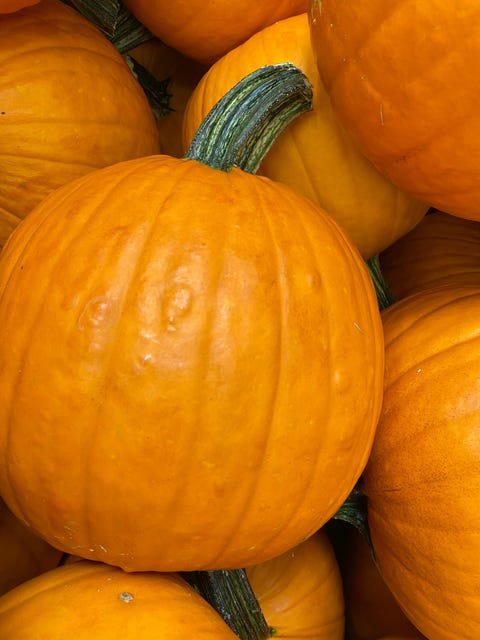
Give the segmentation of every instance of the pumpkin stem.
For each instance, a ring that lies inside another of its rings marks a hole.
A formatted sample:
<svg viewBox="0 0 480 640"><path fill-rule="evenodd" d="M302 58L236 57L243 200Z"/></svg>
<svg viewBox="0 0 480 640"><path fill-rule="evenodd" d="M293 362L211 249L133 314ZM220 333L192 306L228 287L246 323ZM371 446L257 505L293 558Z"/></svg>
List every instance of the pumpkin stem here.
<svg viewBox="0 0 480 640"><path fill-rule="evenodd" d="M363 537L367 543L373 554L373 547L371 539L367 516L367 497L363 490L363 484L361 478L352 490L347 498L332 518L332 520L341 520L355 527Z"/></svg>
<svg viewBox="0 0 480 640"><path fill-rule="evenodd" d="M182 573L182 577L188 581L217 611L234 632L238 635L241 640L262 640L271 636L271 631L266 621L248 580L245 570L241 569L231 570L197 571Z"/></svg>
<svg viewBox="0 0 480 640"><path fill-rule="evenodd" d="M306 75L291 63L284 63L261 67L245 77L224 95L207 115L197 131L184 157L197 160L214 168L226 171L235 166L249 173L255 173L274 142L286 126L296 117L302 113L312 109L312 87Z"/></svg>
<svg viewBox="0 0 480 640"><path fill-rule="evenodd" d="M152 39L153 36L147 28L136 19L120 0L103 0L100 2L97 0L70 0L70 4L82 15L98 27L119 51L120 53L124 53Z"/></svg>
<svg viewBox="0 0 480 640"><path fill-rule="evenodd" d="M368 259L367 258L366 263L374 284L380 311L381 310L385 309L393 304L396 300L390 290L381 270L378 254Z"/></svg>

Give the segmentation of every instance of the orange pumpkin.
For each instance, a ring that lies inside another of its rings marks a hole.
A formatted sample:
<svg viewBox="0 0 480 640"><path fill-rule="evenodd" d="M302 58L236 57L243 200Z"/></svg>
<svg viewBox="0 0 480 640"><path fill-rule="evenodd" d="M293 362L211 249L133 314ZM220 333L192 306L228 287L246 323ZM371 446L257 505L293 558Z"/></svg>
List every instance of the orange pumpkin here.
<svg viewBox="0 0 480 640"><path fill-rule="evenodd" d="M177 51L167 46L158 39L154 38L140 45L128 53L153 75L159 81L168 80L167 92L170 96L169 103L170 111L164 115L160 115L157 120L163 153L176 157L181 157L185 151L182 142L182 128L184 113L187 102L197 83L206 71L208 67L185 57Z"/></svg>
<svg viewBox="0 0 480 640"><path fill-rule="evenodd" d="M0 498L0 596L14 587L31 578L57 566L62 556L62 552L52 547L33 533L17 518L13 515L4 502Z"/></svg>
<svg viewBox="0 0 480 640"><path fill-rule="evenodd" d="M278 138L262 163L259 173L288 185L320 205L342 226L365 258L370 258L402 236L419 222L427 211L427 206L411 198L387 181L356 148L332 111L328 97L317 72L311 48L307 16L305 13L278 22L262 30L224 56L209 69L192 93L185 112L183 127L184 150L188 147L198 127L213 105L237 82L246 74L261 66L288 61L292 62L303 71L313 84L313 110L294 120Z"/></svg>
<svg viewBox="0 0 480 640"><path fill-rule="evenodd" d="M364 476L365 492L368 497L368 517L374 549L382 576L407 616L426 637L438 640L474 640L480 636L480 563L480 514L478 497L480 493L480 436L478 422L480 407L480 322L480 286L446 287L421 292L399 301L383 312L386 366L384 401L371 455Z"/></svg>
<svg viewBox="0 0 480 640"><path fill-rule="evenodd" d="M345 623L344 616L344 602L341 576L333 548L325 532L322 530L301 544L281 555L266 562L247 569L247 576L268 624L272 629L272 636L276 638L287 638L294 640L309 637L319 640L343 640Z"/></svg>
<svg viewBox="0 0 480 640"><path fill-rule="evenodd" d="M41 0L0 0L0 14L6 14L15 12L24 8L38 3Z"/></svg>
<svg viewBox="0 0 480 640"><path fill-rule="evenodd" d="M191 0L187 2L175 0L125 0L124 3L137 18L143 24L163 42L184 55L204 64L210 64L231 49L265 26L283 18L305 12L308 6L308 0L262 0L236 0L232 2L222 0L206 3L202 0Z"/></svg>
<svg viewBox="0 0 480 640"><path fill-rule="evenodd" d="M212 607L179 576L172 574L140 573L127 573L99 562L95 563L84 560L63 566L48 572L21 585L0 598L0 637L4 640L30 640L34 638L47 638L51 640L61 640L73 636L81 640L115 640L120 637L125 640L159 640L179 640L190 636L202 640L239 640Z"/></svg>
<svg viewBox="0 0 480 640"><path fill-rule="evenodd" d="M480 219L480 111L474 106L480 91L480 5L473 0L461 0L455 3L444 0L402 0L389 4L382 0L365 0L358 4L336 0L310 0L312 42L319 70L338 116L363 151L377 167L397 185L419 199L445 212L467 218Z"/></svg>
<svg viewBox="0 0 480 640"><path fill-rule="evenodd" d="M18 223L52 190L89 171L123 160L159 152L160 148L155 120L145 95L117 50L99 30L74 10L58 0L43 0L39 4L5 16L0 21L0 60L2 71L2 83L0 91L2 134L0 138L0 247Z"/></svg>
<svg viewBox="0 0 480 640"><path fill-rule="evenodd" d="M396 298L402 298L422 290L446 284L480 284L480 222L464 219L437 211L432 211L411 231L383 252L380 256L380 268L391 291Z"/></svg>
<svg viewBox="0 0 480 640"><path fill-rule="evenodd" d="M375 640L387 634L419 639L425 638L407 618L383 580L379 572L369 548L362 535L353 526L348 526L346 540L343 546L340 561L344 590L346 624L348 631L348 637L357 640Z"/></svg>
<svg viewBox="0 0 480 640"><path fill-rule="evenodd" d="M340 508L367 462L382 400L384 351L381 322L373 285L363 259L336 223L319 208L285 186L235 168L222 172L195 160L153 155L99 170L57 190L31 213L8 241L0 263L0 322L4 338L0 345L0 449L4 462L0 468L0 490L8 505L46 539L67 552L137 570L188 570L245 567L283 553L319 529ZM275 67L271 85L284 90ZM206 133L206 144L219 147Z"/></svg>

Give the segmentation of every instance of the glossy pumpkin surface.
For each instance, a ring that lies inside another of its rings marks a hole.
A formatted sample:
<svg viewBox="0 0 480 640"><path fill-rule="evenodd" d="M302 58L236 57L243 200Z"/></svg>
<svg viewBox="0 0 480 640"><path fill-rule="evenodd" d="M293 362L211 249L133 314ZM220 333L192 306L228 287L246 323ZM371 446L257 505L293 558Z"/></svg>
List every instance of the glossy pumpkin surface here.
<svg viewBox="0 0 480 640"><path fill-rule="evenodd" d="M385 635L423 639L424 637L414 626L403 613L393 595L386 585L377 567L368 545L359 532L351 526L342 553L340 562L344 589L346 625L348 630L348 636L356 640L377 640Z"/></svg>
<svg viewBox="0 0 480 640"><path fill-rule="evenodd" d="M158 133L153 115L144 93L120 54L95 26L70 7L58 0L43 0L38 4L3 17L0 21L0 61L2 72L0 91L2 134L0 140L0 247L19 222L52 190L92 170L123 160L159 152Z"/></svg>
<svg viewBox="0 0 480 640"><path fill-rule="evenodd" d="M380 254L380 266L388 286L397 299L430 288L447 284L480 284L480 222L464 219L437 211L432 211L416 227Z"/></svg>
<svg viewBox="0 0 480 640"><path fill-rule="evenodd" d="M480 149L477 142L480 137L480 111L474 106L480 90L480 5L474 0L464 0L454 3L443 0L399 0L387 3L383 0L368 0L355 4L342 0L310 0L312 41L319 69L337 115L370 160L396 184L421 200L443 211L466 218L480 219Z"/></svg>
<svg viewBox="0 0 480 640"><path fill-rule="evenodd" d="M358 150L333 113L328 96L318 75L311 47L307 13L282 20L265 28L224 56L211 67L198 84L188 102L183 123L184 150L188 146L202 120L217 101L246 74L261 66L290 61L303 71L313 84L313 110L294 120L278 138L262 163L259 173L288 185L320 205L341 224L365 258L371 257L394 242L419 222L427 210L426 206L402 192L382 176Z"/></svg>
<svg viewBox="0 0 480 640"><path fill-rule="evenodd" d="M191 0L187 2L180 0L125 0L125 4L136 17L155 35L163 42L190 58L206 64L210 64L231 49L267 25L289 16L305 12L308 6L308 0L262 0L236 0L232 2L221 0L206 3L202 0Z"/></svg>
<svg viewBox="0 0 480 640"><path fill-rule="evenodd" d="M382 398L384 346L380 316L372 283L362 258L330 216L286 187L236 169L224 173L195 161L156 156L123 163L91 173L52 194L24 221L8 242L0 266L0 317L4 338L0 347L0 447L5 463L0 470L0 489L10 507L49 540L68 553L107 561L132 570L185 570L242 567L279 555L316 531L335 512L356 483L369 454Z"/></svg>
<svg viewBox="0 0 480 640"><path fill-rule="evenodd" d="M27 582L0 598L0 635L3 640L30 640L34 638L56 640L74 636L80 640L95 638L99 640L114 640L120 637L129 640L183 639L190 636L207 640L235 640L236 636L211 606L179 577L173 574L129 573L102 563L81 561L60 567Z"/></svg>
<svg viewBox="0 0 480 640"><path fill-rule="evenodd" d="M272 636L276 638L289 638L293 640L308 637L317 640L344 640L344 602L341 576L333 548L325 532L321 530L313 536L294 548L275 558L247 569L247 575L268 624L272 629Z"/></svg>
<svg viewBox="0 0 480 640"><path fill-rule="evenodd" d="M13 515L0 498L0 595L25 581L57 566L62 556L62 552L54 548L34 534L17 518Z"/></svg>
<svg viewBox="0 0 480 640"><path fill-rule="evenodd" d="M408 617L425 636L437 640L474 639L480 636L480 512L477 505L480 488L480 434L478 424L480 405L480 287L441 287L421 292L398 302L383 312L386 356L385 389L383 407L371 455L364 476L368 505L368 515L373 544L382 576Z"/></svg>

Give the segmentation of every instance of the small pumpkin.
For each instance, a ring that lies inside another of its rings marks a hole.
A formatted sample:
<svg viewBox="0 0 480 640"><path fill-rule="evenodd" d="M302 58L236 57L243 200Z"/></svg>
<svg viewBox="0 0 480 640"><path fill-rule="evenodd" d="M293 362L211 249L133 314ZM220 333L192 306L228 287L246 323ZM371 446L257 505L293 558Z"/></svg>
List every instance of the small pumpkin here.
<svg viewBox="0 0 480 640"><path fill-rule="evenodd" d="M392 293L396 298L402 298L422 290L446 284L480 284L480 223L433 210L412 230L379 255L381 271Z"/></svg>
<svg viewBox="0 0 480 640"><path fill-rule="evenodd" d="M196 159L155 156L119 163L89 174L53 192L27 217L10 238L0 262L0 322L4 338L0 345L0 490L9 506L46 539L66 552L136 570L186 571L250 566L280 554L314 533L332 516L351 491L367 461L382 401L384 349L380 316L372 281L363 259L339 226L323 210L285 186L237 168L217 170ZM274 90L284 90L282 68L262 69L256 77L270 76ZM216 151L220 141L204 132L197 141ZM258 90L252 94L258 108Z"/></svg>
<svg viewBox="0 0 480 640"><path fill-rule="evenodd" d="M371 454L364 475L364 487L368 500L368 520L376 558L383 578L409 619L428 638L439 640L474 640L480 636L480 612L478 596L480 592L480 515L478 498L480 490L480 433L478 423L480 407L480 286L440 286L401 299L383 312L386 366L384 400Z"/></svg>
<svg viewBox="0 0 480 640"><path fill-rule="evenodd" d="M76 11L59 0L42 0L42 2L18 12L3 16L0 22L0 61L3 75L0 93L2 134L0 138L0 247L19 222L51 191L77 177L95 169L123 160L160 152L159 137L152 111L143 91L118 51L96 27Z"/></svg>
<svg viewBox="0 0 480 640"><path fill-rule="evenodd" d="M312 43L319 70L337 115L365 155L393 182L420 200L445 212L469 219L480 219L480 111L474 106L480 91L480 4L470 0L453 3L446 0L423 2L408 0L387 3L383 0L366 0L356 4L337 0L310 0L310 18Z"/></svg>
<svg viewBox="0 0 480 640"><path fill-rule="evenodd" d="M349 524L345 541L342 548L340 559L344 591L346 625L348 632L348 637L357 640L375 640L386 635L423 639L425 638L406 617L379 572L370 549L364 538L355 528Z"/></svg>
<svg viewBox="0 0 480 640"><path fill-rule="evenodd" d="M196 86L186 107L183 124L183 145L187 149L200 123L220 97L246 74L261 66L290 61L303 71L313 84L313 110L292 121L278 138L262 162L259 173L289 186L321 206L342 226L365 258L370 258L391 244L415 226L422 219L428 207L407 195L385 179L357 149L333 112L328 96L319 77L311 47L307 13L276 22L263 29L224 56L211 67Z"/></svg>
<svg viewBox="0 0 480 640"><path fill-rule="evenodd" d="M267 25L289 16L305 12L308 6L308 0L264 0L260 3L256 0L237 0L230 2L223 0L206 3L201 0L191 0L187 3L177 0L125 0L124 3L140 22L164 43L188 57L204 64L210 64L227 52Z"/></svg>
<svg viewBox="0 0 480 640"><path fill-rule="evenodd" d="M0 0L0 14L7 14L15 12L24 8L38 3L41 0Z"/></svg>
<svg viewBox="0 0 480 640"><path fill-rule="evenodd" d="M272 630L271 635L276 638L289 638L293 640L309 637L319 640L343 640L345 627L343 591L341 575L332 545L323 528L311 537L294 548L275 558L247 569L247 576L265 617Z"/></svg>
<svg viewBox="0 0 480 640"><path fill-rule="evenodd" d="M0 598L0 635L3 640L30 640L34 638L47 638L51 640L61 640L73 636L81 640L114 640L119 637L128 640L168 638L173 640L194 637L200 640L234 640L238 638L212 607L178 575L153 573L128 573L102 563L83 560L54 569L17 587Z"/></svg>
<svg viewBox="0 0 480 640"><path fill-rule="evenodd" d="M36 535L17 518L12 513L7 507L4 501L0 499L0 596L16 586L40 574L57 566L61 559L63 553L54 548Z"/></svg>

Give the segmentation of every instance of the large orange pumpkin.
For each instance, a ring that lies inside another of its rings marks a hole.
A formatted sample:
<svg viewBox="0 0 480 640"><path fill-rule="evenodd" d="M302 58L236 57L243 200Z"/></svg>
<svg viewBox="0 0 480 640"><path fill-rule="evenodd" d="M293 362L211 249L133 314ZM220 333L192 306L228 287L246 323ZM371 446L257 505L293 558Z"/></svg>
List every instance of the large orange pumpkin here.
<svg viewBox="0 0 480 640"><path fill-rule="evenodd" d="M448 284L480 284L480 222L461 218L438 211L432 211L412 230L379 255L380 268L392 293L397 298L402 298L425 289Z"/></svg>
<svg viewBox="0 0 480 640"><path fill-rule="evenodd" d="M80 640L115 640L120 637L125 640L180 640L190 636L200 640L236 640L236 636L213 608L178 575L151 573L126 573L119 569L98 562L94 563L83 560L57 568L27 582L12 590L0 598L0 637L4 640L28 640L44 638L51 640L63 640L68 637L74 637Z"/></svg>
<svg viewBox="0 0 480 640"><path fill-rule="evenodd" d="M185 570L244 567L281 554L318 530L343 503L367 462L382 399L384 349L381 323L374 289L363 259L336 223L319 208L285 186L235 168L222 172L195 160L153 156L101 169L57 190L29 215L10 238L0 262L0 419L0 490L9 506L44 537L66 552L112 563L131 570ZM276 72L271 83L278 88Z"/></svg>
<svg viewBox="0 0 480 640"><path fill-rule="evenodd" d="M61 559L62 553L37 536L17 518L13 515L4 502L0 498L0 596L21 583L57 566Z"/></svg>
<svg viewBox="0 0 480 640"><path fill-rule="evenodd" d="M368 517L374 550L382 576L409 618L427 638L438 640L476 640L480 635L480 509L480 433L479 426L480 398L480 286L443 287L421 292L399 301L383 312L386 358L385 389L383 407L371 455L364 476L365 491L368 497Z"/></svg>
<svg viewBox="0 0 480 640"><path fill-rule="evenodd" d="M154 117L143 91L118 51L96 27L74 10L59 0L43 0L39 4L2 17L0 21L0 61L2 72L0 92L0 174L0 247L18 222L52 190L89 171L123 160L159 152L159 138Z"/></svg>
<svg viewBox="0 0 480 640"><path fill-rule="evenodd" d="M275 558L247 569L247 576L267 622L272 629L272 636L276 638L287 638L294 640L309 637L318 640L344 640L344 602L341 576L333 548L324 530L320 530L313 536L294 548Z"/></svg>
<svg viewBox="0 0 480 640"><path fill-rule="evenodd" d="M183 123L184 149L188 146L202 120L220 97L246 74L261 66L288 61L292 62L303 71L313 84L313 110L294 120L278 138L261 165L259 173L288 185L323 207L346 231L365 258L370 258L394 242L418 223L427 211L427 206L408 196L383 177L357 149L333 113L328 96L318 75L311 49L307 13L277 22L265 28L228 53L212 66L196 86L187 105Z"/></svg>
<svg viewBox="0 0 480 640"><path fill-rule="evenodd" d="M447 0L398 0L392 3L381 0L363 0L357 4L344 0L310 0L312 41L319 69L338 116L371 161L395 183L419 199L446 212L468 218L480 219L480 110L476 107L480 88L480 4L474 0L451 2Z"/></svg>
<svg viewBox="0 0 480 640"><path fill-rule="evenodd" d="M124 3L139 20L155 35L163 42L187 56L204 64L210 64L231 49L265 26L283 18L305 12L308 6L308 0L245 0L205 2L201 0L191 0L187 2L180 0L125 0Z"/></svg>

